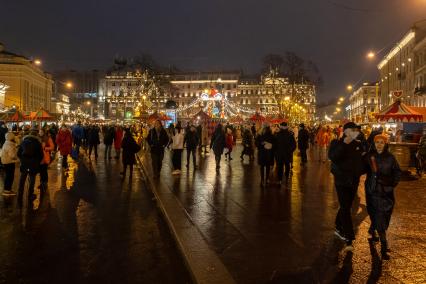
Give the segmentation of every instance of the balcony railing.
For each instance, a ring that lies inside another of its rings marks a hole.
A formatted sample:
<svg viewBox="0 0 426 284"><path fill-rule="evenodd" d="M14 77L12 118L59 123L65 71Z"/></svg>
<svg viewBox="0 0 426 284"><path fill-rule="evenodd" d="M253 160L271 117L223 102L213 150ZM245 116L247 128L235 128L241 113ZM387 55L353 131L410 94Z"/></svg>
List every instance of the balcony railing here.
<svg viewBox="0 0 426 284"><path fill-rule="evenodd" d="M416 87L414 91L415 94L418 95L426 95L426 85L424 86Z"/></svg>

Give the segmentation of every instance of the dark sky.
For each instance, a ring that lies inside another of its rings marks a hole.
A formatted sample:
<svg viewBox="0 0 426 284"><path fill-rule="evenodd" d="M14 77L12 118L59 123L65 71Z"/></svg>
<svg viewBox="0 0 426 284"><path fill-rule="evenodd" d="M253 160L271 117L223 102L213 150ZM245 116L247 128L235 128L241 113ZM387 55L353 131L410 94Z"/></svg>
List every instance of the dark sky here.
<svg viewBox="0 0 426 284"><path fill-rule="evenodd" d="M113 55L132 56L142 51L150 53L163 64L174 64L183 69L201 70L218 69L242 69L248 73L259 72L262 56L268 53L283 53L288 50L317 63L325 81L324 86L318 97L320 101L344 94L346 84L358 82L365 73L365 80L375 78L377 62L366 62L365 53L370 49L379 50L390 45L403 36L413 22L426 18L426 0L149 0L40 0L0 0L0 40L9 50L29 56L40 57L48 71L71 68L78 69L102 69L111 66Z"/></svg>

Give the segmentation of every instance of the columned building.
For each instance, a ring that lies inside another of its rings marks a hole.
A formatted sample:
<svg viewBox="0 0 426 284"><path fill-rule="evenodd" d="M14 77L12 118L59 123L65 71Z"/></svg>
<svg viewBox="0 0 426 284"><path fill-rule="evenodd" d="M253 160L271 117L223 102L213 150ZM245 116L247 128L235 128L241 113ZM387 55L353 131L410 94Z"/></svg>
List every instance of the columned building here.
<svg viewBox="0 0 426 284"><path fill-rule="evenodd" d="M50 112L53 81L51 75L46 73L42 70L33 62L24 56L12 53L5 50L3 45L0 43L0 81L9 86L0 107L6 108L15 107L22 111L34 111L43 108Z"/></svg>
<svg viewBox="0 0 426 284"><path fill-rule="evenodd" d="M417 60L421 51L421 47L415 48L423 41L426 36L426 20L415 23L408 32L391 50L381 61L378 66L380 74L380 86L381 90L380 103L380 110L391 104L397 98L409 105L415 106L419 106L425 103L425 97L420 94L416 89L416 81L419 77L416 76L416 70L421 70L421 60ZM417 71L421 73L423 71Z"/></svg>
<svg viewBox="0 0 426 284"><path fill-rule="evenodd" d="M370 122L374 120L374 113L378 111L379 87L376 83L372 84L364 83L361 87L354 92L350 97L350 120L354 121L358 123L365 123Z"/></svg>

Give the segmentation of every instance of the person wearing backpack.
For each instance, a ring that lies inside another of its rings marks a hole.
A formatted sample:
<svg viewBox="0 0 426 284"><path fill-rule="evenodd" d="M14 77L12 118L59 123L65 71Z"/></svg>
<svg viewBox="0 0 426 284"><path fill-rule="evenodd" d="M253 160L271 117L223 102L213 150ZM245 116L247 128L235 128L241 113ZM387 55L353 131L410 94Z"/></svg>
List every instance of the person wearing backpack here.
<svg viewBox="0 0 426 284"><path fill-rule="evenodd" d="M23 195L25 183L29 174L30 179L29 183L29 189L30 199L34 199L34 188L36 176L40 170L40 166L44 157L42 146L40 139L37 135L39 131L35 128L32 128L29 135L25 136L23 140L18 149L17 155L21 162L20 169L20 177L18 193L18 203L19 207L22 207Z"/></svg>
<svg viewBox="0 0 426 284"><path fill-rule="evenodd" d="M136 160L135 156L141 149L141 148L134 139L129 128L126 128L124 132L124 136L121 142L121 146L123 150L122 154L123 172L119 173L121 174L123 179L125 178L126 174L127 167L129 166L130 170L129 179L132 180L133 166L136 162Z"/></svg>
<svg viewBox="0 0 426 284"><path fill-rule="evenodd" d="M15 167L15 163L18 162L17 151L17 146L15 140L15 136L12 132L8 132L5 136L5 142L1 149L1 161L4 167L5 173L4 186L3 195L6 196L17 195L12 191L12 187L14 179Z"/></svg>

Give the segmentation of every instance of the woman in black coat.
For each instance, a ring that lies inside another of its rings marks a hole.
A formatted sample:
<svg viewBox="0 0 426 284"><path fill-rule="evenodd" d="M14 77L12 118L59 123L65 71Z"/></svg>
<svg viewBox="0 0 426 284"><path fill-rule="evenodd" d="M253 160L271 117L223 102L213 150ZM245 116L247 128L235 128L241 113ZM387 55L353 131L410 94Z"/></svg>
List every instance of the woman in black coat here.
<svg viewBox="0 0 426 284"><path fill-rule="evenodd" d="M268 185L269 181L270 168L274 165L274 150L273 145L274 147L275 140L270 127L269 126L265 126L260 134L256 138L256 146L258 149L258 163L260 166L261 182L261 186L265 186L265 181ZM265 171L266 173L266 179L265 176Z"/></svg>
<svg viewBox="0 0 426 284"><path fill-rule="evenodd" d="M216 165L216 170L220 170L220 163L222 154L223 154L226 143L225 131L224 130L222 125L218 124L212 136L211 140L210 147L213 151L215 155Z"/></svg>
<svg viewBox="0 0 426 284"><path fill-rule="evenodd" d="M129 166L130 170L130 174L129 176L130 180L132 178L133 166L136 162L135 154L139 152L141 148L134 139L131 133L130 129L125 129L125 134L121 146L123 150L122 159L123 167L123 171L121 174L123 178L124 179L126 175L127 166Z"/></svg>
<svg viewBox="0 0 426 284"><path fill-rule="evenodd" d="M365 182L365 186L367 206L367 210L371 220L371 224L369 232L372 236L372 240L377 241L376 232L379 234L381 245L381 251L383 259L388 259L388 245L386 237L386 230L388 229L393 209L395 203L394 190L400 179L401 175L401 171L398 163L394 156L388 151L387 136L380 134L375 136L372 151L366 155L367 173L367 177Z"/></svg>

